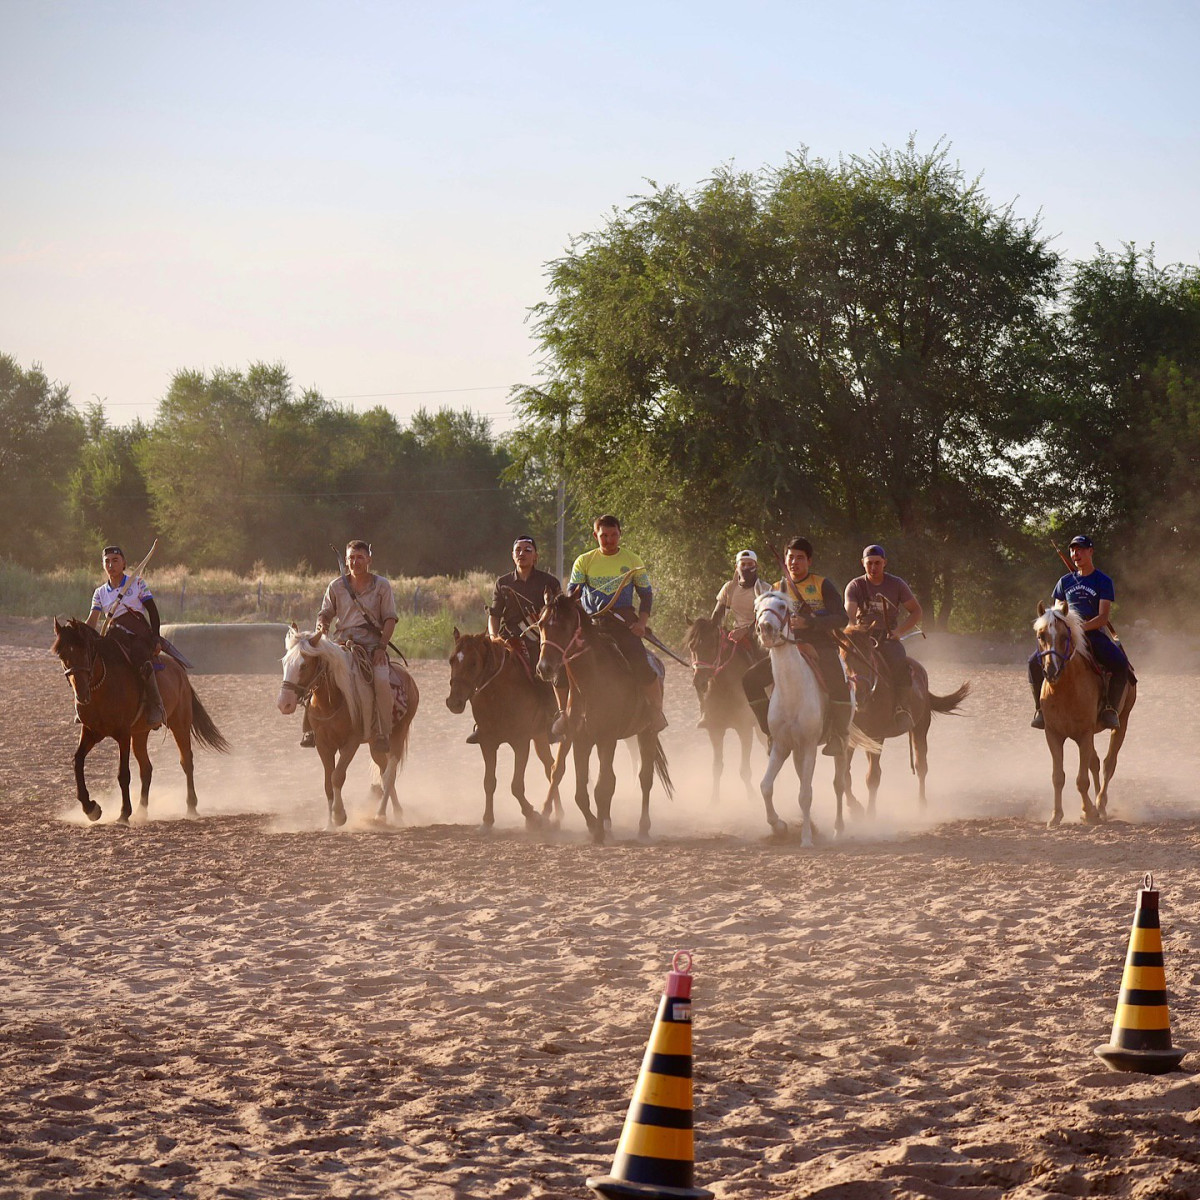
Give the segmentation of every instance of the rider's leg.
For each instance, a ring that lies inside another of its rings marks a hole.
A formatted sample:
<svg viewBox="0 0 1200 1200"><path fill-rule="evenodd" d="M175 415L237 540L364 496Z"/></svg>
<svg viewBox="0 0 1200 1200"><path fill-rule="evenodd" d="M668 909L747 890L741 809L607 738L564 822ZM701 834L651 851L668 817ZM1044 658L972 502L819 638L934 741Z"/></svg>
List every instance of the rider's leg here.
<svg viewBox="0 0 1200 1200"><path fill-rule="evenodd" d="M768 655L746 671L742 679L742 686L748 702L764 734L770 736L768 720L769 704L767 689L773 682L771 659Z"/></svg>
<svg viewBox="0 0 1200 1200"><path fill-rule="evenodd" d="M1100 630L1087 633L1088 640L1094 656L1101 667L1110 673L1106 697L1099 718L1100 724L1111 730L1120 729L1119 715L1129 677L1128 661L1122 649Z"/></svg>
<svg viewBox="0 0 1200 1200"><path fill-rule="evenodd" d="M165 712L162 698L159 690L153 661L146 661L141 668L141 676L143 683L143 695L144 713L147 723L151 729L158 729L165 720Z"/></svg>
<svg viewBox="0 0 1200 1200"><path fill-rule="evenodd" d="M316 747L315 731L313 730L308 704L303 705L302 728L302 734L299 745L303 748L312 748Z"/></svg>
<svg viewBox="0 0 1200 1200"><path fill-rule="evenodd" d="M373 751L386 753L389 746L392 727L392 713L394 702L390 681L390 667L385 657L385 662L373 666L374 707L371 746Z"/></svg>
<svg viewBox="0 0 1200 1200"><path fill-rule="evenodd" d="M1041 692L1045 677L1040 653L1035 652L1028 660L1028 674L1035 706L1035 713L1030 726L1037 729L1045 729L1044 719L1041 709Z"/></svg>
<svg viewBox="0 0 1200 1200"><path fill-rule="evenodd" d="M912 729L912 712L913 696L912 681L908 658L903 646L898 640L889 638L883 641L880 650L889 668L895 704L893 718L894 725L901 733Z"/></svg>
<svg viewBox="0 0 1200 1200"><path fill-rule="evenodd" d="M817 645L818 657L831 704L829 736L823 751L825 755L834 756L846 749L853 712L848 685L836 647L832 644Z"/></svg>

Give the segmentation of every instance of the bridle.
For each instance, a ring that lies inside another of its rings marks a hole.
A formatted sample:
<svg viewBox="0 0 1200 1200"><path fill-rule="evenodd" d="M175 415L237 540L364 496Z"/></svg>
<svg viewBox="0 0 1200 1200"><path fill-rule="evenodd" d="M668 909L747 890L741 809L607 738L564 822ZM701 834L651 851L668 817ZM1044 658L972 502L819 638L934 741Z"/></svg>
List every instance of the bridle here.
<svg viewBox="0 0 1200 1200"><path fill-rule="evenodd" d="M296 697L298 704L307 706L317 688L327 675L327 663L321 659L316 673L307 685L302 685L285 678L281 684L281 690L293 693Z"/></svg>
<svg viewBox="0 0 1200 1200"><path fill-rule="evenodd" d="M1076 653L1077 647L1070 624L1065 620L1057 610L1052 608L1047 610L1046 616L1051 616L1065 627L1068 644L1068 649L1065 654L1054 646L1040 649L1039 654L1042 660L1043 671L1049 676L1049 664L1048 660L1057 659L1061 660L1060 672L1069 663Z"/></svg>
<svg viewBox="0 0 1200 1200"><path fill-rule="evenodd" d="M544 625L538 626L543 648L548 645L559 651L563 665L567 672L569 679L571 675L571 664L590 649L583 637L583 619L581 615L578 624L572 637L565 645L556 641L549 636ZM577 644L579 649L575 650Z"/></svg>
<svg viewBox="0 0 1200 1200"><path fill-rule="evenodd" d="M475 685L470 692L467 698L469 700L476 698L499 677L504 670L507 663L507 653L502 647L499 657L499 664L492 672L483 683ZM490 662L495 644L489 640L487 655Z"/></svg>
<svg viewBox="0 0 1200 1200"><path fill-rule="evenodd" d="M718 636L716 657L714 661L710 662L700 659L694 650L691 654L691 663L694 673L703 670L711 670L713 679L717 676L732 662L737 651L738 643L727 630L717 629Z"/></svg>
<svg viewBox="0 0 1200 1200"><path fill-rule="evenodd" d="M785 603L785 614L779 624L775 626L775 621L771 621L772 627L777 627L779 632L778 639L772 645L783 643L797 645L797 640L791 631ZM763 641L760 629L760 625L765 617L769 614L776 620L779 620L777 611L778 603L774 602L763 606L756 612L754 627L761 643Z"/></svg>
<svg viewBox="0 0 1200 1200"><path fill-rule="evenodd" d="M78 694L76 681L77 677L81 677L87 682L89 693L98 691L104 685L107 671L102 657L95 648L81 647L87 656L86 662L82 667L70 666L64 666L63 675L70 683L78 703ZM91 678L98 664L100 671L100 678L94 682Z"/></svg>

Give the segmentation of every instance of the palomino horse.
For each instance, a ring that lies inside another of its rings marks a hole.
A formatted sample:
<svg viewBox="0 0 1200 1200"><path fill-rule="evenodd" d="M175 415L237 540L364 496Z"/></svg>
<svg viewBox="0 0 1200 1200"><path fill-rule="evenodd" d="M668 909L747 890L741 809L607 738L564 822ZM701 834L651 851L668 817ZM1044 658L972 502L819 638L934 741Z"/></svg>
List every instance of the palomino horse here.
<svg viewBox="0 0 1200 1200"><path fill-rule="evenodd" d="M351 651L319 633L299 632L294 624L285 636L286 653L282 661L284 677L276 704L282 714L292 715L301 701L310 698L309 713L325 775L325 785L330 827L343 825L347 818L341 794L348 769L361 743L368 740L363 731L361 702ZM379 770L382 799L375 819L385 821L389 798L398 819L402 814L395 787L396 774L406 755L410 728L419 704L419 694L415 680L405 671L408 706L402 717L393 722L388 754L369 753Z"/></svg>
<svg viewBox="0 0 1200 1200"><path fill-rule="evenodd" d="M811 847L818 833L811 818L812 780L820 740L829 701L812 665L798 647L790 631L790 602L782 592L773 591L760 594L755 603L755 629L760 642L770 652L774 685L768 711L768 725L770 729L769 762L760 786L769 825L777 836L787 832L787 824L777 815L773 802L773 784L786 759L791 755L800 781L801 843ZM844 831L843 796L847 771L845 750L834 754L834 787L837 805L835 830L839 835ZM851 728L851 736L864 746L880 747Z"/></svg>
<svg viewBox="0 0 1200 1200"><path fill-rule="evenodd" d="M121 823L128 823L131 813L129 756L131 747L138 763L141 787L139 808L145 816L153 771L147 748L149 729L140 713L141 681L114 637L104 637L85 623L72 618L62 625L55 618L53 651L60 659L74 693L76 711L81 723L80 739L73 759L78 798L85 814L93 821L101 817L101 807L91 800L85 781L84 761L93 746L111 736L119 746L118 780L122 798ZM201 745L225 753L230 748L196 695L182 666L172 658L165 658L158 679L166 717L165 722L176 743L187 786L187 815L196 816L198 802L194 785L192 735Z"/></svg>
<svg viewBox="0 0 1200 1200"><path fill-rule="evenodd" d="M494 798L497 782L497 757L500 744L512 746L514 762L511 790L529 827L538 827L540 818L525 796L525 776L531 741L551 783L541 816L561 818L562 809L549 739L550 726L556 709L551 688L534 677L532 666L506 643L485 633L463 635L456 627L453 631L454 646L450 656L450 690L445 703L451 712L462 713L469 701L485 766L485 807L482 826L489 830L494 824Z"/></svg>
<svg viewBox="0 0 1200 1200"><path fill-rule="evenodd" d="M906 733L895 724L895 699L890 670L876 647L871 630L862 626L848 626L841 639L842 653L855 697L855 726L878 743ZM923 810L927 804L925 783L928 770L928 734L933 714L953 714L970 692L970 682L966 681L948 695L936 695L929 690L928 675L922 663L909 659L908 664L912 679L911 729L907 731L910 753L910 768L918 780L919 807ZM881 776L880 754L868 750L868 790L867 817L874 817ZM846 798L852 812L860 812L861 806L853 795L850 765L853 755L852 745L847 759Z"/></svg>
<svg viewBox="0 0 1200 1200"><path fill-rule="evenodd" d="M537 668L538 677L550 683L563 667L570 686L566 728L572 745L576 784L575 800L596 843L602 843L607 829L611 828L611 804L616 782L613 760L617 741L636 735L640 752L639 778L642 800L639 834L647 837L650 828L649 799L653 779L656 774L670 797L673 793L666 758L657 733L645 728L649 716L643 691L617 646L583 610L579 597L562 594L548 597L537 623L541 644ZM596 813L592 814L587 790L591 748L596 747L600 765L595 791ZM560 774L564 764L560 762L555 775Z"/></svg>
<svg viewBox="0 0 1200 1200"><path fill-rule="evenodd" d="M1119 712L1120 728L1113 731L1100 775L1100 762L1093 739L1105 728L1098 721L1102 684L1079 615L1061 603L1048 610L1039 601L1037 621L1033 624L1045 678L1041 695L1046 739L1053 761L1054 811L1047 827L1056 828L1063 820L1062 795L1066 778L1063 761L1065 740L1076 741L1080 759L1076 783L1082 802L1082 821L1092 824L1106 820L1108 790L1127 731L1130 713L1136 701L1136 683L1131 677ZM1088 795L1089 770L1097 789L1097 802L1094 806Z"/></svg>
<svg viewBox="0 0 1200 1200"><path fill-rule="evenodd" d="M755 659L743 646L716 622L706 617L698 617L689 625L684 642L692 664L693 680L713 754L711 802L715 804L719 797L719 784L723 772L725 733L730 730L736 732L741 744L740 775L748 796L752 796L750 757L757 722L742 690L742 678Z"/></svg>

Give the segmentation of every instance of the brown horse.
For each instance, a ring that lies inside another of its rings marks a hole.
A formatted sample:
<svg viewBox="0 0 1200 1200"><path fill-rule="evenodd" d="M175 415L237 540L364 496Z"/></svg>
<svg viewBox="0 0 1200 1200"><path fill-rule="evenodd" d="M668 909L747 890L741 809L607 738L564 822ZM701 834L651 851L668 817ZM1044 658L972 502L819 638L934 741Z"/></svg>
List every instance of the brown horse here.
<svg viewBox="0 0 1200 1200"><path fill-rule="evenodd" d="M1063 760L1065 740L1074 740L1079 748L1079 767L1075 783L1081 797L1083 822L1094 824L1106 820L1108 790L1127 731L1129 717L1136 700L1136 682L1130 678L1119 713L1120 727L1113 731L1104 761L1102 778L1094 737L1105 729L1099 722L1100 701L1105 691L1084 631L1082 619L1062 603L1048 610L1039 601L1037 621L1033 624L1045 677L1041 695L1046 737L1053 763L1054 811L1047 827L1054 828L1063 820L1062 795L1066 778ZM1088 784L1089 770L1097 790L1097 804L1090 801Z"/></svg>
<svg viewBox="0 0 1200 1200"><path fill-rule="evenodd" d="M912 681L911 730L898 729L895 721L896 701L890 669L877 647L870 628L850 625L840 637L841 651L855 694L855 726L876 742L908 733L911 769L917 775L919 804L922 811L927 804L925 783L928 769L928 734L933 714L954 714L971 690L968 680L946 696L930 692L927 672L921 663L910 659L908 665ZM874 818L881 775L880 753L867 751L869 767L867 777L868 796L867 815ZM851 744L847 765L847 802L853 812L861 813L861 806L851 791L850 759L854 748Z"/></svg>
<svg viewBox="0 0 1200 1200"><path fill-rule="evenodd" d="M613 760L617 741L636 735L639 744L642 805L638 832L643 838L650 832L649 796L655 774L670 796L674 792L659 735L646 728L649 716L643 690L614 641L583 610L579 597L562 594L548 597L537 623L541 644L537 668L538 677L549 683L564 669L570 686L566 726L573 750L576 784L575 800L596 843L603 843L606 830L611 828L611 804L616 782ZM596 812L592 814L588 793L589 760L593 746L597 750L600 766L595 790Z"/></svg>
<svg viewBox="0 0 1200 1200"><path fill-rule="evenodd" d="M713 755L711 802L715 804L719 797L719 787L724 765L724 745L726 732L732 730L741 741L740 775L748 797L753 799L750 759L751 749L758 726L742 687L743 676L754 662L757 651L751 638L746 645L734 638L715 621L703 616L692 621L683 640L693 668L693 683L699 700L703 723L711 743Z"/></svg>
<svg viewBox="0 0 1200 1200"><path fill-rule="evenodd" d="M348 769L361 743L368 740L363 731L359 693L355 683L351 652L320 633L299 632L294 624L285 636L284 677L276 704L283 715L292 715L301 701L309 697L309 713L325 775L325 785L330 827L344 825L347 817L341 793ZM408 705L402 718L393 722L387 755L369 752L380 773L381 802L375 818L385 822L389 798L398 819L402 814L395 787L397 771L406 757L410 727L419 705L419 692L413 676L404 671Z"/></svg>
<svg viewBox="0 0 1200 1200"><path fill-rule="evenodd" d="M532 667L508 644L485 633L461 634L457 628L453 629L454 645L450 658L450 690L445 703L452 713L462 713L470 702L485 767L485 792L484 829L494 826L494 798L497 782L497 757L500 744L512 746L514 762L511 790L529 827L538 827L542 821L525 796L525 776L531 741L551 783L541 816L561 818L562 809L557 780L553 780L555 763L549 740L550 727L556 708L551 687L535 678Z"/></svg>
<svg viewBox="0 0 1200 1200"><path fill-rule="evenodd" d="M101 815L101 807L91 799L85 781L85 759L92 748L108 736L116 740L119 750L118 780L122 798L121 823L126 824L132 815L129 759L131 747L138 763L141 788L139 808L145 816L153 771L147 748L149 728L141 716L141 680L114 637L104 637L85 623L72 618L63 625L55 618L52 652L59 657L74 693L76 712L81 723L80 739L73 759L78 799L85 814L95 822ZM166 717L165 722L176 743L187 786L187 815L196 816L198 800L194 785L192 734L201 745L225 753L230 748L196 695L182 666L170 657L162 661L158 682Z"/></svg>

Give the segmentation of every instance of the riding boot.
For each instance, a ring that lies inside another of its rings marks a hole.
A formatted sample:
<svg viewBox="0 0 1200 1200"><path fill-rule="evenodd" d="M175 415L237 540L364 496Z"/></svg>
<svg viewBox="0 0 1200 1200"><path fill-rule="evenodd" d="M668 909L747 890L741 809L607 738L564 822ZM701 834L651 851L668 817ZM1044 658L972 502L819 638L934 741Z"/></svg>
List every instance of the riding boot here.
<svg viewBox="0 0 1200 1200"><path fill-rule="evenodd" d="M1110 730L1119 730L1120 726L1119 711L1123 701L1126 682L1120 675L1116 674L1109 677L1106 703L1100 714L1099 721L1102 726Z"/></svg>
<svg viewBox="0 0 1200 1200"><path fill-rule="evenodd" d="M913 698L911 679L906 683L896 685L896 705L893 720L896 729L900 732L909 732L913 726L912 714Z"/></svg>
<svg viewBox="0 0 1200 1200"><path fill-rule="evenodd" d="M651 732L658 733L668 728L668 721L663 712L659 696L659 683L657 679L643 686L648 719L646 728Z"/></svg>
<svg viewBox="0 0 1200 1200"><path fill-rule="evenodd" d="M847 745L854 706L849 702L833 701L831 704L829 737L823 749L823 755L836 756L844 752Z"/></svg>
<svg viewBox="0 0 1200 1200"><path fill-rule="evenodd" d="M475 745L480 745L478 726L474 725L471 733L465 739L466 744Z"/></svg>
<svg viewBox="0 0 1200 1200"><path fill-rule="evenodd" d="M142 667L143 691L143 710L146 721L151 731L160 728L165 719L164 705L158 686L153 662L146 662Z"/></svg>
<svg viewBox="0 0 1200 1200"><path fill-rule="evenodd" d="M764 734L770 737L770 732L768 720L770 700L765 694L750 700L748 702Z"/></svg>
<svg viewBox="0 0 1200 1200"><path fill-rule="evenodd" d="M1045 730L1045 725L1044 718L1041 707L1041 682L1031 679L1031 688L1033 692L1035 707L1035 713L1031 723L1032 728L1040 730Z"/></svg>
<svg viewBox="0 0 1200 1200"><path fill-rule="evenodd" d="M302 729L302 735L299 744L302 748L316 748L316 743L315 733L312 727L309 710L307 705L303 706Z"/></svg>

